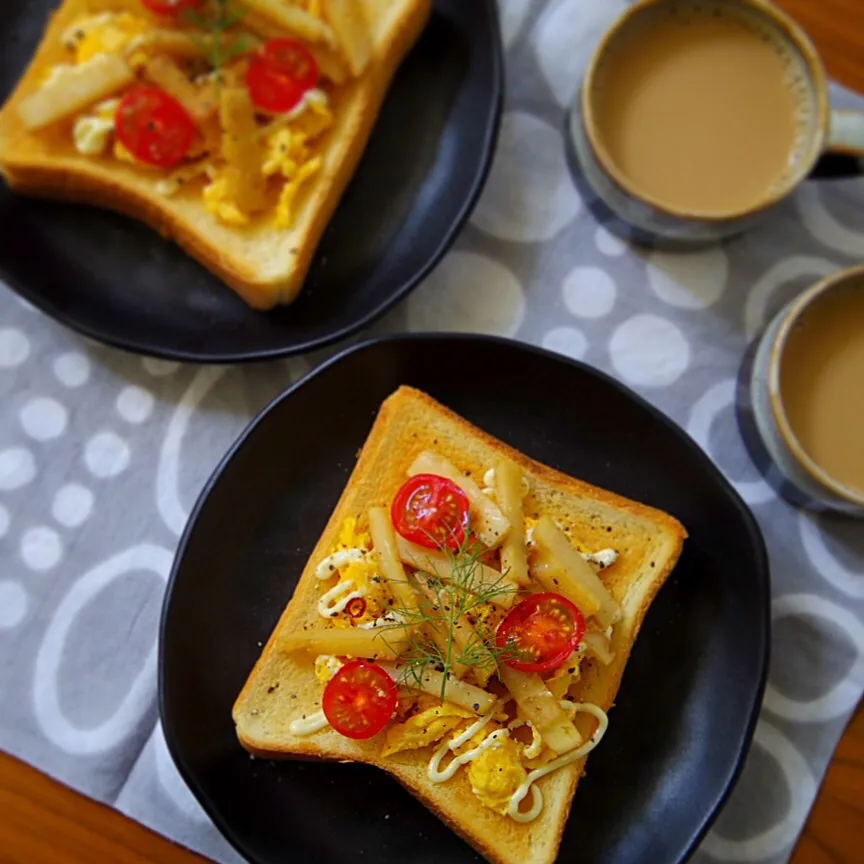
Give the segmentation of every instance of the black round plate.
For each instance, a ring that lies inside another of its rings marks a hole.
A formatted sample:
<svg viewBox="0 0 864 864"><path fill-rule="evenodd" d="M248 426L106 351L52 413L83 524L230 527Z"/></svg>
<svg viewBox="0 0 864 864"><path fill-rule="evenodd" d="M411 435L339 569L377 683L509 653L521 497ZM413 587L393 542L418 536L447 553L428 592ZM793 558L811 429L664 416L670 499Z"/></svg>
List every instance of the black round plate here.
<svg viewBox="0 0 864 864"><path fill-rule="evenodd" d="M603 745L590 757L588 774L577 790L559 861L666 864L685 860L706 831L735 782L749 746L764 687L769 647L769 578L765 546L751 513L701 450L668 419L617 382L587 366L512 341L468 336L415 336L371 342L343 353L279 397L249 428L222 463L199 500L180 545L163 610L160 661L160 710L167 743L182 775L221 831L252 863L269 864L286 861L465 862L478 860L467 846L386 774L368 766L251 760L235 740L231 706L293 590L306 561L336 503L383 399L403 383L421 388L474 423L532 457L574 476L673 513L691 532L679 564L651 608L632 654Z"/></svg>
<svg viewBox="0 0 864 864"><path fill-rule="evenodd" d="M429 25L397 74L359 168L323 238L301 294L293 305L268 313L255 312L220 281L175 246L139 222L96 208L27 199L13 194L0 182L0 278L43 311L90 337L127 350L190 362L238 362L286 356L333 343L369 324L417 285L443 256L468 218L488 173L499 127L503 89L503 64L495 0L437 0ZM60 0L4 0L4 50L0 56L0 94L5 100L31 58L50 11Z"/></svg>

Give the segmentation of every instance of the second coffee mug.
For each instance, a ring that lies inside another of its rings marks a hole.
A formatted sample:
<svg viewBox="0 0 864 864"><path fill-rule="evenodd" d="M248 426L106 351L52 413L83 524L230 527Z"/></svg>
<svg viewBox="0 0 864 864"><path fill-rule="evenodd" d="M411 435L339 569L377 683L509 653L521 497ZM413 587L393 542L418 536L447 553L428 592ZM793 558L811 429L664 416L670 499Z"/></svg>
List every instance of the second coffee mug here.
<svg viewBox="0 0 864 864"><path fill-rule="evenodd" d="M590 63L569 120L576 169L593 194L616 217L635 229L634 239L658 237L686 243L712 242L742 231L786 197L808 175L825 152L845 153L858 171L864 163L864 113L831 110L824 70L812 43L798 25L784 13L762 0L642 0L621 16L601 42Z"/></svg>

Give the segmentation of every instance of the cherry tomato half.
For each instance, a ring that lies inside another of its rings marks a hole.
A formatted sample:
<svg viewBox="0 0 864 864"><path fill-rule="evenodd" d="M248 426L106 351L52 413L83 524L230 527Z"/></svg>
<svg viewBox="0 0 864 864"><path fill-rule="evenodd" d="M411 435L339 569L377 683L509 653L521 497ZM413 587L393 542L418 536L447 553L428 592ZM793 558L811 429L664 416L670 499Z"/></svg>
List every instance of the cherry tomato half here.
<svg viewBox="0 0 864 864"><path fill-rule="evenodd" d="M375 663L365 660L354 660L345 664L328 683L323 694L322 709L330 725L343 736L354 739L370 738L382 731L394 716L397 705L397 689L395 683L382 667Z"/></svg>
<svg viewBox="0 0 864 864"><path fill-rule="evenodd" d="M563 664L580 643L585 631L585 621L581 612L570 600L556 593L539 593L530 596L513 607L499 625L496 635L496 645L505 652L504 663L519 671L536 673L554 670Z"/></svg>
<svg viewBox="0 0 864 864"><path fill-rule="evenodd" d="M158 15L175 15L189 8L194 8L202 4L203 0L142 0L143 5L148 9Z"/></svg>
<svg viewBox="0 0 864 864"><path fill-rule="evenodd" d="M129 92L119 105L116 115L116 132L118 140L140 161L146 164L162 167L172 167L184 159L197 132L195 123L181 104L162 90L151 87L141 87Z"/></svg>
<svg viewBox="0 0 864 864"><path fill-rule="evenodd" d="M275 113L286 113L296 107L307 91L316 87L320 79L320 70L314 57L303 44L295 40L284 38L270 39L253 55L247 75L247 84L254 103L261 109Z"/></svg>
<svg viewBox="0 0 864 864"><path fill-rule="evenodd" d="M408 480L397 493L392 504L391 518L396 531L404 538L427 548L447 547L458 550L464 541L469 519L469 501L464 491L449 479L434 474L418 474Z"/></svg>

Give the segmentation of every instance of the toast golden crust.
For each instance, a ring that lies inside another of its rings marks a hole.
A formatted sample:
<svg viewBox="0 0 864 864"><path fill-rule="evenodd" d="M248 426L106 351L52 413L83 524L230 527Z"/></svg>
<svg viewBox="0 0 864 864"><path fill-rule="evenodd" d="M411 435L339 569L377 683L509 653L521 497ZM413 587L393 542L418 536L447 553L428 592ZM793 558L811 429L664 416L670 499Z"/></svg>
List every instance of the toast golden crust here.
<svg viewBox="0 0 864 864"><path fill-rule="evenodd" d="M188 253L238 292L252 307L263 310L292 302L300 291L320 241L359 163L396 70L423 30L431 12L431 0L399 0L382 13L379 2L366 2L372 11L385 16L378 22L373 60L363 75L338 87L335 126L322 147L323 170L298 198L296 224L288 231L277 230L270 219L259 219L246 228L227 227L206 211L199 196L164 197L155 190L162 173L152 175L108 157L83 156L75 150L67 129L29 134L18 119L17 106L33 91L45 70L65 59L60 37L71 22L83 14L118 9L133 9L140 16L142 8L139 0L67 0L54 15L31 64L0 113L0 168L11 188L23 194L99 205L138 219L179 244Z"/></svg>
<svg viewBox="0 0 864 864"><path fill-rule="evenodd" d="M486 808L474 796L463 771L445 784L433 784L425 777L431 747L380 759L381 735L367 741L351 741L328 729L309 737L297 737L287 729L291 719L320 708L320 687L310 687L311 663L279 652L279 636L316 619L315 606L320 590L314 575L315 564L331 551L344 519L389 502L414 458L425 449L434 449L477 478L500 457L510 458L534 481L533 504L573 529L570 535L590 549L614 546L621 555L603 579L625 612L613 635L614 663L608 667L589 666L583 677L578 697L608 710L613 704L629 654L650 603L677 562L687 531L669 515L577 480L527 457L473 425L419 391L404 386L384 402L355 467L290 600L236 702L233 712L239 739L248 750L262 756L358 761L377 766L391 775L488 860L508 864L519 861L541 864L554 860L585 759L557 771L538 782L547 804L536 821L519 824Z"/></svg>

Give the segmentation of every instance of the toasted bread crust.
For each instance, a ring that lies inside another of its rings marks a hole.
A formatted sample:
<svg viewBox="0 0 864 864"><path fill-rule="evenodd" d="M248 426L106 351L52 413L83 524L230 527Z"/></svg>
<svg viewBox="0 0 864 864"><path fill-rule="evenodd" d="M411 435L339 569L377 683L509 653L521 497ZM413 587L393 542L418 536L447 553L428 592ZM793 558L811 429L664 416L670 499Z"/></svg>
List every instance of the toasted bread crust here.
<svg viewBox="0 0 864 864"><path fill-rule="evenodd" d="M311 663L279 652L280 635L317 619L315 605L320 592L314 573L317 562L331 551L345 518L388 503L404 478L407 467L421 450L434 448L475 476L502 456L510 459L535 481L534 503L573 529L573 535L592 549L612 545L622 554L603 579L622 606L624 617L616 626L613 641L616 658L611 666L589 668L580 686L580 698L608 710L613 704L629 654L649 605L678 560L687 531L670 515L582 482L527 457L473 425L420 391L404 386L384 402L345 489L316 546L290 600L236 702L233 713L239 739L250 752L266 757L357 761L378 766L390 774L487 859L498 864L545 864L554 860L585 760L539 780L546 804L539 818L524 825L492 812L477 801L462 771L446 784L434 784L425 779L430 748L380 759L381 735L368 741L352 742L329 730L304 738L288 733L288 721L320 707L320 689L310 688ZM278 680L283 685L270 694L269 687Z"/></svg>
<svg viewBox="0 0 864 864"><path fill-rule="evenodd" d="M67 136L26 133L17 116L17 105L36 88L38 80L48 67L67 59L60 44L61 33L77 16L110 8L129 8L128 0L66 0L51 21L31 65L0 113L0 169L11 187L22 194L99 205L138 219L171 239L240 294L252 307L264 310L293 301L301 289L322 236L359 163L396 70L421 33L431 13L431 0L398 0L398 6L380 26L373 61L361 77L339 86L336 124L323 145L324 169L300 195L296 225L288 232L278 230L261 218L245 229L224 226L207 213L200 198L159 196L155 187L162 174L151 176L108 157L97 158L79 155ZM261 259L270 256L276 264ZM138 3L135 14L143 14Z"/></svg>

